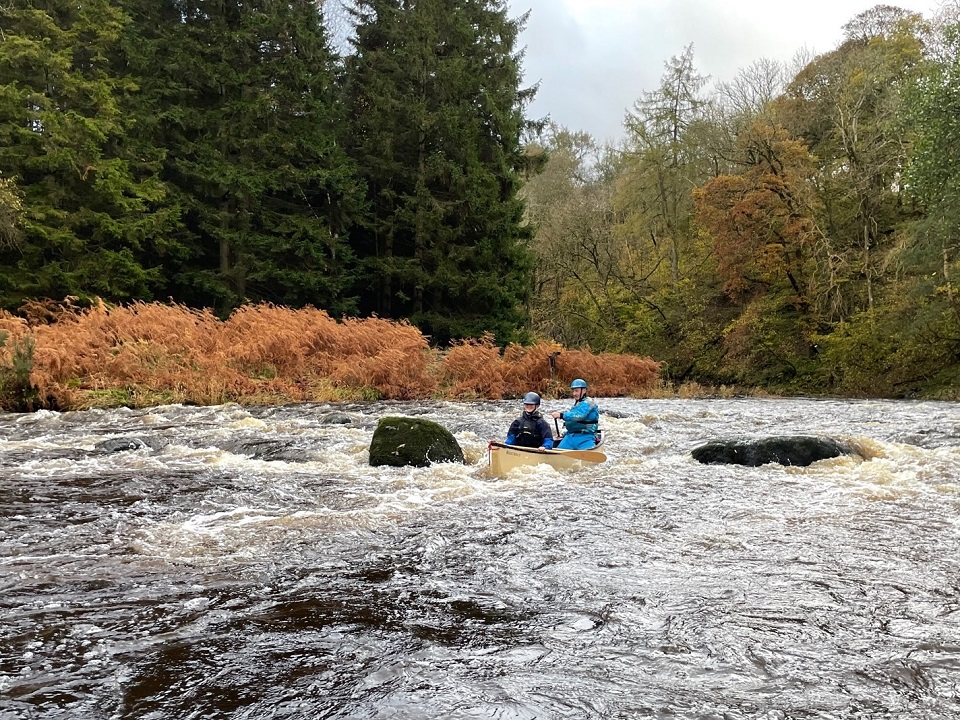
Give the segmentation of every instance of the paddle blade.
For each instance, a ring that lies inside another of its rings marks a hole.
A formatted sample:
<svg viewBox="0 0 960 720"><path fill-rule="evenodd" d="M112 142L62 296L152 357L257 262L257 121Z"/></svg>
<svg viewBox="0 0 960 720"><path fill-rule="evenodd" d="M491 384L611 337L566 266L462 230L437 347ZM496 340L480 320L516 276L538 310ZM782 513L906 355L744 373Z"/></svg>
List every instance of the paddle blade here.
<svg viewBox="0 0 960 720"><path fill-rule="evenodd" d="M584 450L580 451L576 450L557 450L568 456L588 462L599 463L606 461L607 457L603 452L598 451Z"/></svg>

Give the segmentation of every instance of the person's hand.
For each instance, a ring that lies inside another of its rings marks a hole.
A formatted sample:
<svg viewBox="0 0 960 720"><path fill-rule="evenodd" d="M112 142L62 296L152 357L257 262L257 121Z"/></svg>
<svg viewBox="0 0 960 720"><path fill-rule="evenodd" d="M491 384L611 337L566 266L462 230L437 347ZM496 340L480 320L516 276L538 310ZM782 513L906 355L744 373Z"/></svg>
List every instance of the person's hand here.
<svg viewBox="0 0 960 720"><path fill-rule="evenodd" d="M556 411L551 414L551 417L555 419L559 419L561 417L562 413L558 411Z"/></svg>

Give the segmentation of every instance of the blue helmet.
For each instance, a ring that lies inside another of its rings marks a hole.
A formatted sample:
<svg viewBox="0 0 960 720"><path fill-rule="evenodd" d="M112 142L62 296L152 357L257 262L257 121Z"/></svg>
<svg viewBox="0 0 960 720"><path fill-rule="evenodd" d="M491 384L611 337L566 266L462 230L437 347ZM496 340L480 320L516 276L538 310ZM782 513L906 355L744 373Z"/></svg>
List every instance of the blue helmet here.
<svg viewBox="0 0 960 720"><path fill-rule="evenodd" d="M523 400L523 404L533 404L537 406L541 405L541 398L537 393L533 392L529 392L524 395Z"/></svg>
<svg viewBox="0 0 960 720"><path fill-rule="evenodd" d="M582 388L583 389L587 389L588 386L585 380L579 378L572 380L570 387L572 389Z"/></svg>

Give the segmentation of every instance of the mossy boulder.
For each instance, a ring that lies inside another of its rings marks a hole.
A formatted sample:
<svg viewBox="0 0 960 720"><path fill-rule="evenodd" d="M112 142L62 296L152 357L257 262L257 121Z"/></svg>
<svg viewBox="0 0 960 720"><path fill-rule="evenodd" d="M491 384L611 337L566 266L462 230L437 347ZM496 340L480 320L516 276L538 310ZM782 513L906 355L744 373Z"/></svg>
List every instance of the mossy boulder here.
<svg viewBox="0 0 960 720"><path fill-rule="evenodd" d="M713 441L694 449L691 453L694 459L703 464L734 464L755 467L770 463L795 466L808 466L814 462L839 456L855 454L853 450L832 439L812 436L778 436L755 441L725 440Z"/></svg>
<svg viewBox="0 0 960 720"><path fill-rule="evenodd" d="M463 451L450 432L438 424L424 419L389 416L380 419L374 432L369 451L369 462L371 466L407 466L424 467L437 462L464 462Z"/></svg>

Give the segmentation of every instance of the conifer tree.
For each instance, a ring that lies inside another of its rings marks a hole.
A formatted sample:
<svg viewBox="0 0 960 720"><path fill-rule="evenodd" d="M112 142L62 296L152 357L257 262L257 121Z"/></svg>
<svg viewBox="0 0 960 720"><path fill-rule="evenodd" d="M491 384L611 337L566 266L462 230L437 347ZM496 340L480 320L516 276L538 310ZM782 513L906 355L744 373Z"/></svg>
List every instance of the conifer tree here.
<svg viewBox="0 0 960 720"><path fill-rule="evenodd" d="M368 185L369 217L352 235L353 247L362 259L362 309L390 317L408 317L440 344L452 338L492 333L501 341L516 339L524 323L530 273L529 229L522 225L522 203L517 197L525 107L534 91L520 89L520 57L514 47L524 19L510 20L503 0L355 0L353 11L357 24L352 53L346 61L346 97L353 123L349 147Z"/></svg>
<svg viewBox="0 0 960 720"><path fill-rule="evenodd" d="M0 177L0 247L16 244L20 238L20 225L22 221L22 201L18 190L11 179Z"/></svg>
<svg viewBox="0 0 960 720"><path fill-rule="evenodd" d="M136 157L125 142L130 123L124 104L134 86L116 76L112 67L120 36L129 20L113 1L87 0L83 2L10 0L0 6L3 39L0 43L0 174L16 183L18 204L16 232L0 251L0 305L13 307L28 297L101 296L108 299L150 298L162 275L145 260L165 230L165 218L155 210L164 193L148 157Z"/></svg>
<svg viewBox="0 0 960 720"><path fill-rule="evenodd" d="M294 306L312 304L339 313L357 309L346 291L352 279L352 259L345 232L362 201L362 189L337 138L342 131L334 83L334 63L317 4L311 0L261 0L257 2L210 0L127 0L136 22L136 32L127 39L131 73L142 82L141 137L165 149L164 179L172 185L184 217L178 233L172 237L180 256L169 277L168 294L189 304L212 306L225 313L244 301L267 301Z"/></svg>

